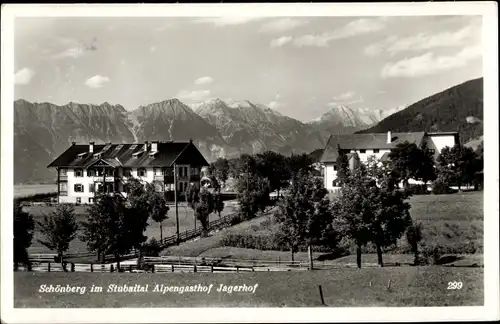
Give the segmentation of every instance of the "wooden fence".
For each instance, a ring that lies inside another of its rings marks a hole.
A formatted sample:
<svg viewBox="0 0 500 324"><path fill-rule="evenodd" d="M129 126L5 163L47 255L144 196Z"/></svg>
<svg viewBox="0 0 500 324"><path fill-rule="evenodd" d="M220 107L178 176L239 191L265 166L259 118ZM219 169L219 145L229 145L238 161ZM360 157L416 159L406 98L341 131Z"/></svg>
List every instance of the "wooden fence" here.
<svg viewBox="0 0 500 324"><path fill-rule="evenodd" d="M202 227L196 229L188 230L179 233L179 236L176 234L163 238L161 242L162 247L165 248L178 243L176 242L183 242L201 235L204 232ZM212 230L225 228L231 226L231 219L237 214L233 213L234 214L227 215L218 219L211 221L208 226L209 231Z"/></svg>

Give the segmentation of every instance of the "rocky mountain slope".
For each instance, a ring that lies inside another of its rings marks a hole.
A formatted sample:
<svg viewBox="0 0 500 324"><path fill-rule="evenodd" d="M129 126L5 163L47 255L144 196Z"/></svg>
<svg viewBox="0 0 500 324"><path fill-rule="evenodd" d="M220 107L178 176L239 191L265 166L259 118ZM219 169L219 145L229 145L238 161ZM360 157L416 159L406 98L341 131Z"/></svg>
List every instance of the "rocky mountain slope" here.
<svg viewBox="0 0 500 324"><path fill-rule="evenodd" d="M392 131L397 132L425 131L429 132L446 131L458 131L460 135L460 142L466 143L483 135L483 78L477 78L452 87L422 100L409 106L405 109L395 113L384 119L375 126L359 132L361 133L382 132Z"/></svg>

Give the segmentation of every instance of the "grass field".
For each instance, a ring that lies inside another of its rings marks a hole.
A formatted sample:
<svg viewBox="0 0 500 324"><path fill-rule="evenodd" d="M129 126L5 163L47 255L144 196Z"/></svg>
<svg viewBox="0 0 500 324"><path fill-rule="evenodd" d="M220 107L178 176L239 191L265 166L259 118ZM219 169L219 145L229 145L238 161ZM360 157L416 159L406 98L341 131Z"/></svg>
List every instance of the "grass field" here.
<svg viewBox="0 0 500 324"><path fill-rule="evenodd" d="M187 273L151 274L107 273L38 273L16 272L14 276L14 307L21 307L74 308L91 307L214 307L218 306L231 307L321 307L318 285L322 286L326 306L340 307L359 306L478 306L483 304L483 269L455 268L435 267L414 267L358 269L341 269L307 272L281 272L234 274ZM187 292L180 294L176 292L168 292L164 294L152 291L155 284L184 286L197 285L214 285L211 293ZM42 284L87 286L86 294L54 293L41 293L37 290ZM106 293L109 284L149 285L148 293ZM216 291L220 284L252 286L258 284L255 293L234 292L230 294ZM447 290L448 282L461 281L464 287L459 290ZM93 285L103 286L103 293L94 293L89 299L89 288ZM390 278L392 287L386 289Z"/></svg>
<svg viewBox="0 0 500 324"><path fill-rule="evenodd" d="M56 192L57 190L57 185L55 184L33 184L29 185L26 184L22 185L14 185L14 197L21 197L36 194L47 193Z"/></svg>
<svg viewBox="0 0 500 324"><path fill-rule="evenodd" d="M178 210L180 232L184 231L194 229L194 215L191 208L182 206ZM175 210L173 206L169 206L172 207L168 213L168 219L163 222L163 237L167 237L176 233L176 227ZM35 220L41 220L44 215L50 215L51 212L55 210L55 207L43 206L30 206L23 209L31 214L32 214ZM29 253L53 253L36 240L42 237L40 231L36 228L31 247L29 249ZM86 244L77 237L74 241L71 242L68 253L87 252ZM149 237L153 237L160 239L160 225L150 219L146 234ZM83 206L75 206L76 217L78 224L86 219L85 212L87 207ZM223 216L236 212L236 207L226 202L226 206L221 214ZM211 214L209 219L214 220L219 216L215 214ZM197 222L197 226L201 226L198 220Z"/></svg>
<svg viewBox="0 0 500 324"><path fill-rule="evenodd" d="M451 253L460 255L477 253L481 257L483 242L483 192L469 192L446 195L423 195L413 196L410 201L411 207L410 213L413 219L423 223L424 242L429 246L439 245L447 249L444 253ZM269 216L254 219L223 230L210 237L198 239L198 240L171 247L162 253L168 255L218 257L242 259L266 259L275 260L279 258L283 261L291 261L291 253L281 251L264 251L231 247L221 247L221 238L226 233L245 233L253 235L271 235L272 231L263 224L269 223ZM475 252L463 247L471 244L478 248ZM306 253L297 253L296 260L306 257ZM387 263L393 257L386 253L384 257ZM403 260L407 260L409 255L402 255ZM319 257L321 253L315 253L315 257ZM405 244L405 240L401 239L401 244Z"/></svg>

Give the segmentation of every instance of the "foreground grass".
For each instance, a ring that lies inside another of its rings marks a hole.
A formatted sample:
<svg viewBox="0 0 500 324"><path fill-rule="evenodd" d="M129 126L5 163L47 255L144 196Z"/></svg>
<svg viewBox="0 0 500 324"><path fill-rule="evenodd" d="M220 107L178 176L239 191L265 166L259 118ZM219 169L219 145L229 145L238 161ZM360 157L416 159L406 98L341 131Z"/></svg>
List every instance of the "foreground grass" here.
<svg viewBox="0 0 500 324"><path fill-rule="evenodd" d="M483 269L432 267L401 267L395 268L339 269L325 271L301 272L281 272L234 274L187 273L145 274L115 273L36 273L18 272L14 274L14 307L45 307L49 308L82 307L211 307L217 306L234 307L301 307L305 306L312 307L321 306L318 285L322 286L326 306L338 307L361 306L478 306L483 304ZM210 293L192 292L180 294L176 292L168 292L164 294L152 291L155 284L184 286L189 285L215 285ZM42 284L87 286L86 294L56 293L39 293L38 289ZM149 285L149 293L106 293L108 284ZM258 286L255 293L234 292L230 294L216 291L220 284ZM446 290L449 281L461 281L464 287L459 290ZM90 293L89 288L93 285L103 286L103 293ZM390 279L391 287L386 289Z"/></svg>

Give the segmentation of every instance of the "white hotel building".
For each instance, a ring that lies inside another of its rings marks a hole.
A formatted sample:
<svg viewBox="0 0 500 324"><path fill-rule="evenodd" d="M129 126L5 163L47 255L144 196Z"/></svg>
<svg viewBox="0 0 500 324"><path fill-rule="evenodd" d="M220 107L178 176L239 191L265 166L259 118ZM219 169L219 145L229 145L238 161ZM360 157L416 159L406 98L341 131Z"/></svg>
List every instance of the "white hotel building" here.
<svg viewBox="0 0 500 324"><path fill-rule="evenodd" d="M112 143L97 145L92 142L85 145L78 145L74 143L48 166L57 169L58 203L93 203L96 192L121 193L125 196L127 180L131 178L137 178L143 183L155 183L157 190L173 194L174 188L174 174L177 174L177 188L178 192L184 192L190 184L199 186L200 182L201 168L210 165L192 142L166 142L154 141L141 144L112 144Z"/></svg>
<svg viewBox="0 0 500 324"><path fill-rule="evenodd" d="M457 132L422 132L400 133L394 133L390 132L384 133L354 134L344 135L331 135L328 140L320 161L323 166L324 187L329 190L335 189L334 181L337 179L337 167L336 162L339 152L347 154L351 166L352 162L352 157L356 152L361 162L366 162L369 156L373 156L377 159L383 161L389 159L389 154L398 144L406 142L414 143L419 147L425 144L434 154L434 158L437 158L443 148L447 146L452 147L459 142L459 137Z"/></svg>

